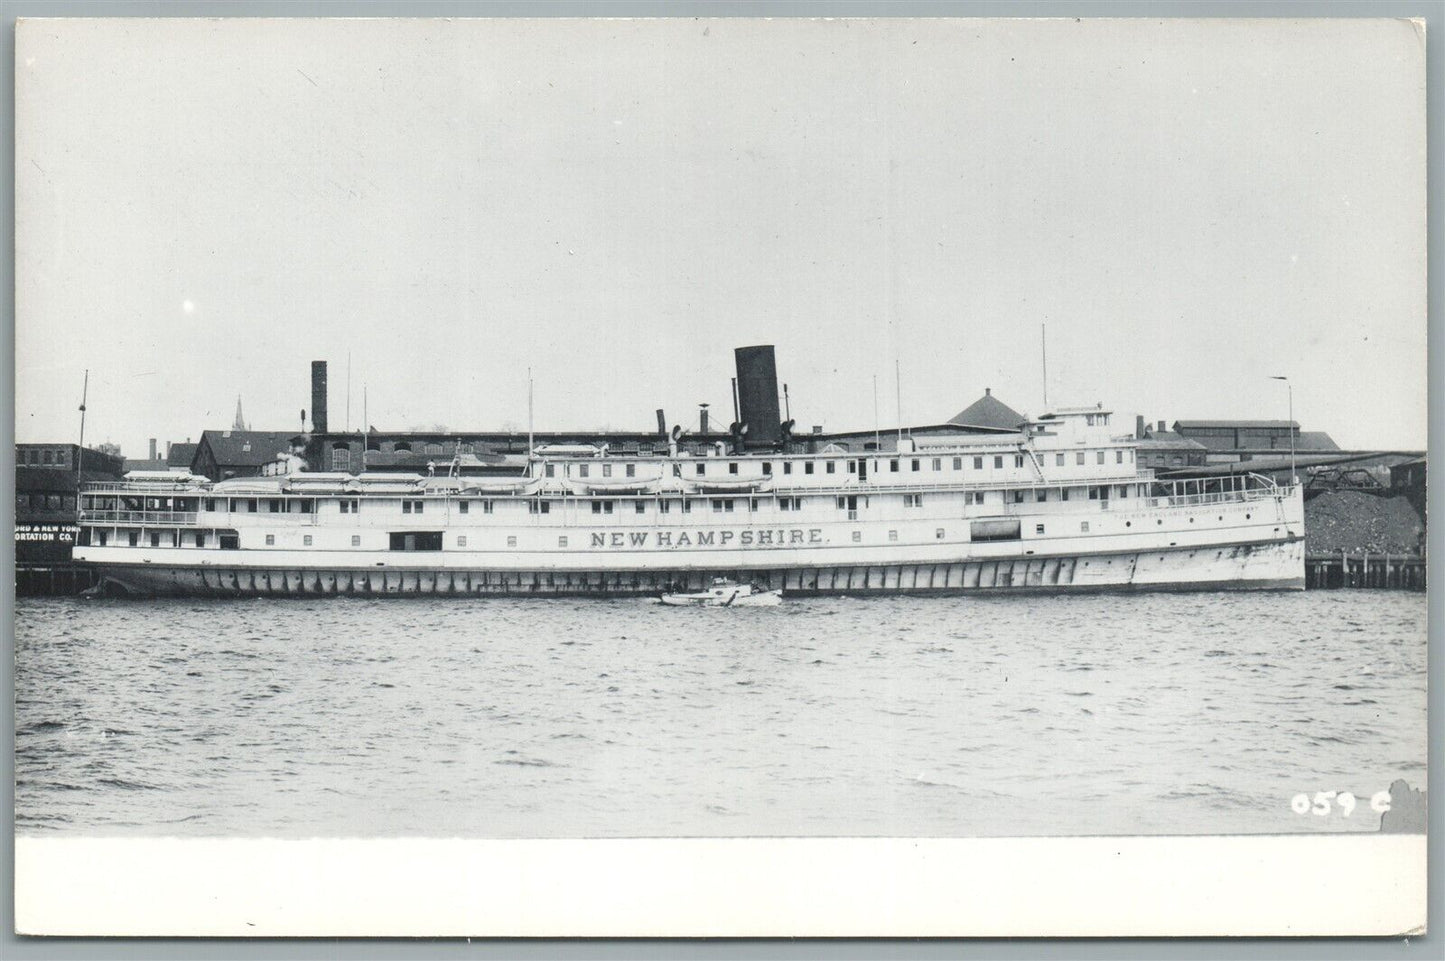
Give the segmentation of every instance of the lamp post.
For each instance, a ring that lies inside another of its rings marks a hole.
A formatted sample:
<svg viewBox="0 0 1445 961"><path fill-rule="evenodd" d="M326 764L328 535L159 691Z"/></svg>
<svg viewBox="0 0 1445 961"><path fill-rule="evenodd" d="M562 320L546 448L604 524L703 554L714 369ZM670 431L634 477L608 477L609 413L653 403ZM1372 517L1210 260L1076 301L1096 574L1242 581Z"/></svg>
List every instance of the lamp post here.
<svg viewBox="0 0 1445 961"><path fill-rule="evenodd" d="M1295 451L1295 432L1292 402L1292 384L1287 376L1271 375L1270 379L1284 381L1287 385L1289 408L1289 421L1288 428L1290 440L1290 459L1291 481L1292 486L1298 484L1298 479L1296 474Z"/></svg>

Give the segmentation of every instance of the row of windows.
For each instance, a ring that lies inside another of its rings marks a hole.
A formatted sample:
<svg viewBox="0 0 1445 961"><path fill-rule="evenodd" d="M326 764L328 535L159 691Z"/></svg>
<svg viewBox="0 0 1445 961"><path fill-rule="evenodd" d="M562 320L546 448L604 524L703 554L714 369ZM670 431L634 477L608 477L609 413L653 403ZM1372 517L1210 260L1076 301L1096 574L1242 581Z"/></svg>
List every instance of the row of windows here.
<svg viewBox="0 0 1445 961"><path fill-rule="evenodd" d="M965 470L965 462L971 459L974 470L983 470L991 462L993 469L1003 469L1009 460L1015 468L1025 467L1026 458L1024 454L944 457L887 458L887 470L891 473L902 472L902 463L907 461L912 472L923 471L925 462L933 472L945 471L945 462L949 462L953 471ZM1115 449L1115 463L1133 462L1133 452L1122 449ZM577 463L575 477L590 478L593 464ZM825 474L837 474L840 461L828 460L822 462ZM696 476L707 476L708 464L705 460L694 463L693 471ZM817 461L801 461L803 475L814 475ZM599 464L600 477L613 477L613 464ZM858 474L860 462L849 459L846 463L847 474ZM1107 463L1107 450L1093 451L1097 465ZM782 474L792 475L797 462L783 461ZM556 477L558 464L545 464L544 472L547 477ZM761 463L762 475L773 476L773 463L765 461ZM1055 453L1055 466L1065 466L1068 461L1066 453ZM1077 451L1075 455L1075 463L1082 466L1087 462L1086 451ZM728 475L739 474L739 462L731 461L727 463ZM625 464L625 477L636 477L634 464ZM873 468L877 473L883 470L884 459L879 458ZM681 476L683 472L682 464L673 464L674 475Z"/></svg>
<svg viewBox="0 0 1445 961"><path fill-rule="evenodd" d="M16 465L45 466L58 466L67 467L71 465L71 451L67 449L16 449Z"/></svg>
<svg viewBox="0 0 1445 961"><path fill-rule="evenodd" d="M39 511L73 511L76 507L76 496L72 494L63 494L17 493L16 498L16 512Z"/></svg>
<svg viewBox="0 0 1445 961"><path fill-rule="evenodd" d="M1014 503L1045 502L1052 500L1070 501L1071 488L1016 489L1005 493ZM311 499L284 500L266 499L266 511L272 513L313 513L316 503ZM1133 485L1097 485L1086 488L1089 500L1108 500L1112 496L1127 498ZM749 511L759 510L760 497L738 498L712 498L709 502L714 512L734 512L737 508L735 500L744 500ZM671 513L678 503L682 513L692 513L693 498L657 500L659 513ZM260 512L261 499L231 498L228 507L233 512ZM456 502L460 514L469 514L474 502L484 514L494 514L494 500L462 501ZM617 500L594 499L590 501L590 511L597 515L612 515L617 509ZM778 509L784 511L801 511L806 498L799 496L781 496L777 498ZM425 514L426 501L422 499L402 499L402 514ZM551 501L543 499L527 499L528 509L531 514L549 514ZM360 498L343 498L338 501L341 514L360 513ZM965 491L965 505L984 505L987 491ZM924 494L919 493L903 494L903 507L908 508L922 507ZM631 500L636 514L645 514L649 499ZM219 499L209 498L204 501L207 511L216 510ZM839 509L845 509L844 502L858 499L854 497L837 497ZM24 495L17 495L17 507L25 509ZM74 499L71 495L67 501L70 508L74 508ZM36 498L37 505L41 495L29 495ZM60 495L47 495L52 499Z"/></svg>

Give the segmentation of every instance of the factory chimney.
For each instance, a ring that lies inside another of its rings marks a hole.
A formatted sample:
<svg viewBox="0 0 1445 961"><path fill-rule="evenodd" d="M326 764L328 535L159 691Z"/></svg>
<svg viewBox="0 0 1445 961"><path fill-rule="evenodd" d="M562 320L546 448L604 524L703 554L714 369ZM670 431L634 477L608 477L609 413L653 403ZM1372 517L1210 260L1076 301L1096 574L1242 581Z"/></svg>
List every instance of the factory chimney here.
<svg viewBox="0 0 1445 961"><path fill-rule="evenodd" d="M1143 439L1146 434L1146 423L1145 418L1141 415L1136 415L1136 439Z"/></svg>
<svg viewBox="0 0 1445 961"><path fill-rule="evenodd" d="M748 427L747 439L752 446L773 446L781 440L779 400L774 350L772 344L735 348L740 422Z"/></svg>
<svg viewBox="0 0 1445 961"><path fill-rule="evenodd" d="M1166 420L1159 420L1157 423L1157 430L1161 433L1166 431Z"/></svg>
<svg viewBox="0 0 1445 961"><path fill-rule="evenodd" d="M312 399L312 424L314 433L326 433L328 429L327 408L327 361L313 361L311 365Z"/></svg>

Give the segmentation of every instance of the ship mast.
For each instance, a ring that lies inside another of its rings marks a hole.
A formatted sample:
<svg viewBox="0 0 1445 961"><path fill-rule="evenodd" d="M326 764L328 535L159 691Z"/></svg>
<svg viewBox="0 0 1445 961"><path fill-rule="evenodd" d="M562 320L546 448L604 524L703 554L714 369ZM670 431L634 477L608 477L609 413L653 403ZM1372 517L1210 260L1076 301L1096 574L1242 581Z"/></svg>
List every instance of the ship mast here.
<svg viewBox="0 0 1445 961"><path fill-rule="evenodd" d="M79 441L76 462L76 471L78 480L81 475L84 447L85 414L87 409L88 387L88 368L84 374L82 402L79 407L80 416L80 424Z"/></svg>

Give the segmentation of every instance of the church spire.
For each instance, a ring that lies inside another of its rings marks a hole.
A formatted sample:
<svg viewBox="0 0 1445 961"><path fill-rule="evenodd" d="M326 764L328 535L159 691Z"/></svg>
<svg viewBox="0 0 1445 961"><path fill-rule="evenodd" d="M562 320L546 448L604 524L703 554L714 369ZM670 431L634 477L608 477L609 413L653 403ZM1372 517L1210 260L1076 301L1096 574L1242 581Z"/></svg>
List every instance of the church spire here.
<svg viewBox="0 0 1445 961"><path fill-rule="evenodd" d="M232 429L238 431L245 431L249 429L244 420L242 409L241 397L238 393L236 411Z"/></svg>

